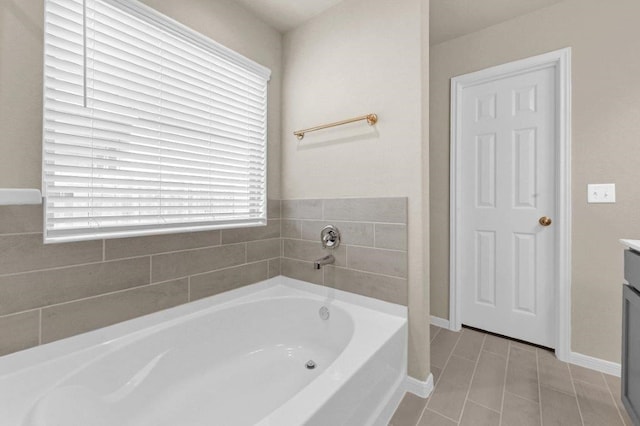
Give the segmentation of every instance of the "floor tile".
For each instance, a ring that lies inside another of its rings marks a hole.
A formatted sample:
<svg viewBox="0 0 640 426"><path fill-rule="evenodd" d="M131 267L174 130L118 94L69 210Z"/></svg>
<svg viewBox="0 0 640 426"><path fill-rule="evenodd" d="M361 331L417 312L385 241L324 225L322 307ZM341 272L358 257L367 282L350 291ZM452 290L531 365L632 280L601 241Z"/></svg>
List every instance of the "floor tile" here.
<svg viewBox="0 0 640 426"><path fill-rule="evenodd" d="M433 374L434 378L434 385L437 384L438 381L441 375L442 371L441 369L432 365L431 368L431 373Z"/></svg>
<svg viewBox="0 0 640 426"><path fill-rule="evenodd" d="M445 364L452 352L459 338L461 333L457 333L446 329L441 329L431 343L431 364L439 368L444 368Z"/></svg>
<svg viewBox="0 0 640 426"><path fill-rule="evenodd" d="M536 346L531 345L526 343L513 340L510 340L510 344L515 347L526 350L531 351L536 351Z"/></svg>
<svg viewBox="0 0 640 426"><path fill-rule="evenodd" d="M621 394L621 378L619 377L614 376L606 374L603 375L603 376L608 387L614 396L620 396Z"/></svg>
<svg viewBox="0 0 640 426"><path fill-rule="evenodd" d="M446 380L453 383L465 386L468 386L471 382L475 366L475 362L453 355L452 355L441 376L441 380Z"/></svg>
<svg viewBox="0 0 640 426"><path fill-rule="evenodd" d="M388 426L412 426L416 425L428 400L406 392L400 404L394 414Z"/></svg>
<svg viewBox="0 0 640 426"><path fill-rule="evenodd" d="M468 385L464 385L459 383L452 383L441 378L434 390L429 400L427 407L432 410L437 412L451 419L459 419L464 405L468 389Z"/></svg>
<svg viewBox="0 0 640 426"><path fill-rule="evenodd" d="M505 376L506 372L506 359L498 355L489 352L483 351L478 362L471 386L468 398L482 405L497 411L501 410Z"/></svg>
<svg viewBox="0 0 640 426"><path fill-rule="evenodd" d="M612 426L623 426L622 420L608 388L604 388L579 381L575 381L575 385L579 408L582 414L583 421L585 426L599 426L603 425Z"/></svg>
<svg viewBox="0 0 640 426"><path fill-rule="evenodd" d="M471 401L467 401L461 421L459 426L498 426L500 423L500 413L481 406Z"/></svg>
<svg viewBox="0 0 640 426"><path fill-rule="evenodd" d="M633 423L630 418L621 400L621 378L605 374L604 377L607 384L613 396L615 402L626 426L633 426Z"/></svg>
<svg viewBox="0 0 640 426"><path fill-rule="evenodd" d="M580 381L601 387L607 387L606 383L604 379L604 375L600 372L592 370L579 366L573 364L569 364L570 372L571 370L572 379L576 381Z"/></svg>
<svg viewBox="0 0 640 426"><path fill-rule="evenodd" d="M483 346L483 350L502 356L506 358L508 354L509 346L509 340L498 336L487 334Z"/></svg>
<svg viewBox="0 0 640 426"><path fill-rule="evenodd" d="M620 399L620 378L559 361L553 351L475 330L465 328L460 333L432 326L432 360L431 371L434 377L435 390L427 401L411 395L406 396L389 425L396 426L452 426L458 425L543 426L633 426Z"/></svg>
<svg viewBox="0 0 640 426"><path fill-rule="evenodd" d="M582 421L579 411L576 397L542 386L540 388L542 415L542 422L544 426L582 426Z"/></svg>
<svg viewBox="0 0 640 426"><path fill-rule="evenodd" d="M427 408L424 412L421 419L417 426L456 426L459 424Z"/></svg>
<svg viewBox="0 0 640 426"><path fill-rule="evenodd" d="M557 359L554 354L548 351L544 351L538 350L538 363L540 384L559 391L567 393L571 395L575 395L575 393L569 369L568 364Z"/></svg>
<svg viewBox="0 0 640 426"><path fill-rule="evenodd" d="M430 340L432 341L439 332L441 329L442 328L432 325L430 325Z"/></svg>
<svg viewBox="0 0 640 426"><path fill-rule="evenodd" d="M537 365L536 356L535 352L525 350L512 346L510 349L507 371L505 390L535 402L539 401Z"/></svg>
<svg viewBox="0 0 640 426"><path fill-rule="evenodd" d="M502 426L541 426L540 407L539 403L533 402L505 391L504 398L504 402L502 410Z"/></svg>
<svg viewBox="0 0 640 426"><path fill-rule="evenodd" d="M456 346L453 352L454 355L474 361L476 361L483 345L485 334L468 328L464 328Z"/></svg>

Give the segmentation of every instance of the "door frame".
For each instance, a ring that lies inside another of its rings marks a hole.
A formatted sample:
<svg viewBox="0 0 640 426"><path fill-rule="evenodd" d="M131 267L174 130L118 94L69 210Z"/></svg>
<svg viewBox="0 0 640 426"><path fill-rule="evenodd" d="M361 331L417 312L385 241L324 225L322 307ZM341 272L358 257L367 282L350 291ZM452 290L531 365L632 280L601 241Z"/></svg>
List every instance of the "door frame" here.
<svg viewBox="0 0 640 426"><path fill-rule="evenodd" d="M461 125L462 92L465 88L550 67L555 69L556 85L555 107L556 119L555 169L556 175L556 202L557 214L556 227L557 237L555 242L556 254L554 291L551 297L555 299L556 325L555 347L556 355L561 361L568 361L571 353L571 47L558 50L451 78L450 179L450 290L449 325L452 330L459 331L462 325L461 312L462 286L460 282L460 262L458 261L462 244L459 233L461 218Z"/></svg>

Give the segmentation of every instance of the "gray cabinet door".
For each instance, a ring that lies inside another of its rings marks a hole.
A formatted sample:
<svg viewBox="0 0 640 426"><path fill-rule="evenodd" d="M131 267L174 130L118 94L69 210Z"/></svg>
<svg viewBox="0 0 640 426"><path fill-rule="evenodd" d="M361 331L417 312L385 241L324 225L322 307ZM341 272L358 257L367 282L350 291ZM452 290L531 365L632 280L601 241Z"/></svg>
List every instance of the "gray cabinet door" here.
<svg viewBox="0 0 640 426"><path fill-rule="evenodd" d="M622 361L622 401L635 425L640 425L640 291L637 290L627 285L623 285L623 336L622 340L623 344ZM637 283L640 277L635 277Z"/></svg>

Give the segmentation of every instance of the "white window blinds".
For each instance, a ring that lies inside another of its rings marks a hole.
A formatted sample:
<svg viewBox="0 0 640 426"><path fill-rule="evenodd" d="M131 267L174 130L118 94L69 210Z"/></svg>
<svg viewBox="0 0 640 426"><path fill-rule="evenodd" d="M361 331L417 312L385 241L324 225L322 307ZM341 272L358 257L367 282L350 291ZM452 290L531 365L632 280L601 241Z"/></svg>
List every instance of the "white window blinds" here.
<svg viewBox="0 0 640 426"><path fill-rule="evenodd" d="M45 201L45 242L57 242L266 224L266 138L267 82L271 71L137 2L129 0L46 0L45 31L43 186Z"/></svg>

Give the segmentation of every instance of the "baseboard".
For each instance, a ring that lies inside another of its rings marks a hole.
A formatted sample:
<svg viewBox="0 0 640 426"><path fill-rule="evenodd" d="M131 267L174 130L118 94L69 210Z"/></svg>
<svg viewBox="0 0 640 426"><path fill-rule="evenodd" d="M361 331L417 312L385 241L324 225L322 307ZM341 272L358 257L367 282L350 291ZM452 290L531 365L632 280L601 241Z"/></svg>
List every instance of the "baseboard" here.
<svg viewBox="0 0 640 426"><path fill-rule="evenodd" d="M621 376L621 364L593 357L579 353L571 352L568 362L579 366L602 372L603 373L619 377ZM449 320L434 316L431 316L431 324L446 329L450 329L450 324ZM408 383L406 390L419 396L420 395L419 391L414 392L410 390ZM424 383L410 377L407 378L415 381L416 385L419 384Z"/></svg>
<svg viewBox="0 0 640 426"><path fill-rule="evenodd" d="M405 380L405 391L413 394L422 398L426 398L430 395L433 390L434 386L433 379L433 375L430 373L426 381L421 381L410 376L407 376Z"/></svg>
<svg viewBox="0 0 640 426"><path fill-rule="evenodd" d="M431 323L432 325L447 329L450 329L450 324L449 320L434 316L431 316Z"/></svg>
<svg viewBox="0 0 640 426"><path fill-rule="evenodd" d="M575 352L571 352L569 362L572 364L601 372L607 374L619 377L621 376L621 364L593 357Z"/></svg>

